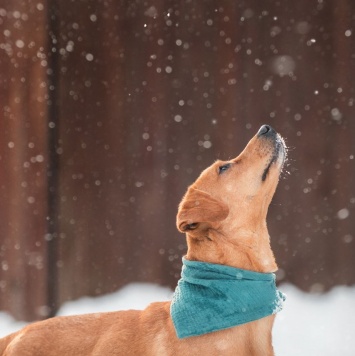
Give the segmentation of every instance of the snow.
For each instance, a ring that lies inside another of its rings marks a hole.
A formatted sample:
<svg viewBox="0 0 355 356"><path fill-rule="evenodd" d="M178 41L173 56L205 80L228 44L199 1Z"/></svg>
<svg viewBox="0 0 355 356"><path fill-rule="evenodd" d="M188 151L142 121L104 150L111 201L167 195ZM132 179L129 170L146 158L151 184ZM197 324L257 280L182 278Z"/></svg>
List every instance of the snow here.
<svg viewBox="0 0 355 356"><path fill-rule="evenodd" d="M271 68L274 73L279 75L280 76L290 75L294 72L296 65L295 61L291 56L287 55L283 55L279 56L276 56L272 61L272 63Z"/></svg>
<svg viewBox="0 0 355 356"><path fill-rule="evenodd" d="M354 336L355 328L355 287L335 287L329 292L323 295L317 294L309 294L302 292L292 285L286 285L279 287L287 296L284 310L278 314L273 331L273 341L276 355L299 356L303 355L318 356L331 356L338 355L349 356L354 355L355 345L355 340Z"/></svg>
<svg viewBox="0 0 355 356"><path fill-rule="evenodd" d="M353 336L355 331L355 287L336 287L325 295L304 293L290 284L281 285L280 290L286 294L287 298L284 309L277 316L273 331L273 342L276 356L299 356L303 355L318 356L333 356L337 354L344 356L354 356L355 340ZM57 315L67 315L128 309L142 309L152 302L171 299L172 291L167 288L151 284L133 283L112 294L93 298L85 297L78 300L65 303L59 311ZM26 323L16 321L6 313L0 311L0 338L23 327Z"/></svg>

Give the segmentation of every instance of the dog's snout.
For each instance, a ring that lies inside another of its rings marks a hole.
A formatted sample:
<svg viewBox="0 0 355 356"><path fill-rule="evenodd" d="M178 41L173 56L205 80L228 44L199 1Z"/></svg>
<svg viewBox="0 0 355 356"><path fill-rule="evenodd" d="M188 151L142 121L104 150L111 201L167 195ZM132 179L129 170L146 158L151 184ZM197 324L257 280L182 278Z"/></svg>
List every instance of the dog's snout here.
<svg viewBox="0 0 355 356"><path fill-rule="evenodd" d="M259 136L267 134L270 130L270 126L268 125L264 125L259 129L258 134Z"/></svg>
<svg viewBox="0 0 355 356"><path fill-rule="evenodd" d="M264 136L268 136L273 135L276 133L274 129L269 125L262 125L257 134L258 137Z"/></svg>

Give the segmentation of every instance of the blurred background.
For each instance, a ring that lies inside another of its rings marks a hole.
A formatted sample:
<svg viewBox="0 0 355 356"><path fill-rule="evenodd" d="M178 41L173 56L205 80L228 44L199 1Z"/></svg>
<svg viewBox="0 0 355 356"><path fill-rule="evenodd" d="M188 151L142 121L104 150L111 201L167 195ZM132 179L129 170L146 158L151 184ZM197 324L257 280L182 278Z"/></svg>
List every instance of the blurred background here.
<svg viewBox="0 0 355 356"><path fill-rule="evenodd" d="M150 282L173 288L180 276L181 257L186 251L185 237L176 230L175 219L178 204L187 188L208 165L218 158L227 159L237 156L263 123L271 124L284 137L289 147L289 162L269 211L268 222L273 247L279 266L278 281L291 283L304 291L323 293L338 285L355 284L355 187L355 40L355 2L351 0L237 0L148 0L71 0L0 0L0 308L23 320L37 320L53 315L64 302L85 295L93 296L112 292L133 281Z"/></svg>

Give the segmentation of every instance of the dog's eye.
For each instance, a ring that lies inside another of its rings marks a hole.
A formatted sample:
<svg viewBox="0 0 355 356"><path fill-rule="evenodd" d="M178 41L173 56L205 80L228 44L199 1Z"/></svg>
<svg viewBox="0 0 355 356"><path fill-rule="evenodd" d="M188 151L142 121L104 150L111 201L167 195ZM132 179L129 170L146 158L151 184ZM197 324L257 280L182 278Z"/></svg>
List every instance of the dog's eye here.
<svg viewBox="0 0 355 356"><path fill-rule="evenodd" d="M221 174L227 170L231 167L231 164L229 163L224 165L223 165L219 167L219 174Z"/></svg>

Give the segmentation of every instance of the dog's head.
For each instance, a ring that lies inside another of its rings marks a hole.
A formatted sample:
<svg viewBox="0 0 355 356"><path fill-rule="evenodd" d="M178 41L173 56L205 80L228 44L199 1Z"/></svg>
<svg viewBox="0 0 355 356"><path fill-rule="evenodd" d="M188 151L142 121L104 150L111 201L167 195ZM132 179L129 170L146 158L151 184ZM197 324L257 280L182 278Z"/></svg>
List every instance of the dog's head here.
<svg viewBox="0 0 355 356"><path fill-rule="evenodd" d="M222 239L250 246L256 244L257 236L268 234L266 227L266 216L269 205L276 188L286 155L286 149L283 139L269 125L263 125L258 132L250 141L240 155L230 161L217 161L205 170L196 181L188 190L180 204L177 216L177 227L182 232L186 232L192 242L203 241L218 242Z"/></svg>

